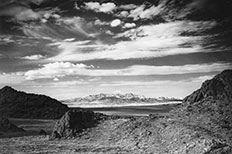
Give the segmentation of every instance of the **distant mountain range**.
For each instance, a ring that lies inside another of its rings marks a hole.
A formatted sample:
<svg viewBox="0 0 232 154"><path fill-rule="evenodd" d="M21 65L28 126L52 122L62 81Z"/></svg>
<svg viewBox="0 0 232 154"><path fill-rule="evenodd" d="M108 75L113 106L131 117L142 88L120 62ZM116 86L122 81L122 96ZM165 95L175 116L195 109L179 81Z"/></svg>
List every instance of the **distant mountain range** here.
<svg viewBox="0 0 232 154"><path fill-rule="evenodd" d="M99 93L101 94L94 95L90 95L86 97L82 98L75 98L71 99L63 100L61 102L68 105L70 107L106 107L125 106L145 105L153 105L159 103L159 104L176 103L181 103L182 99L172 98L161 97L155 98L148 98L142 95L137 95L132 93L120 94L109 94Z"/></svg>

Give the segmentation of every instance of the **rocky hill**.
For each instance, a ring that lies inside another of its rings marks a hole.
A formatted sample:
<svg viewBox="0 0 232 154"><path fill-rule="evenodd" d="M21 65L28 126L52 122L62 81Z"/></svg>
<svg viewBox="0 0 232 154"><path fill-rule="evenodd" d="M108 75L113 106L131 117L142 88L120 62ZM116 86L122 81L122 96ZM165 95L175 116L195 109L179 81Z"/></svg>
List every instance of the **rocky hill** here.
<svg viewBox="0 0 232 154"><path fill-rule="evenodd" d="M88 140L91 147L87 151L96 152L100 152L107 151L111 153L121 153L125 152L134 153L152 153L175 154L228 154L232 153L232 115L231 111L232 103L231 105L232 87L232 70L226 70L217 75L212 79L204 82L201 88L191 94L184 99L183 104L180 105L169 114L161 115L155 114L148 117L134 117L128 118L108 119L96 127L89 130L79 137L81 144ZM84 152L86 149L79 148L77 152ZM99 144L102 145L102 149L99 149Z"/></svg>
<svg viewBox="0 0 232 154"><path fill-rule="evenodd" d="M65 105L54 99L44 95L29 94L24 92L18 91L8 86L5 87L1 89L0 90L0 116L5 116L13 118L24 118L45 119L51 119L60 118L68 109L67 105Z"/></svg>
<svg viewBox="0 0 232 154"><path fill-rule="evenodd" d="M139 152L150 153L180 154L228 154L232 153L232 114L231 110L232 106L231 99L232 101L232 70L225 70L210 80L205 81L200 88L185 98L182 104L180 105L170 113L165 115L150 115L149 117L137 118L133 118L125 120L111 132L110 138L114 138L112 142L117 145L126 145L122 149L133 147Z"/></svg>
<svg viewBox="0 0 232 154"><path fill-rule="evenodd" d="M182 100L174 98L158 97L160 98L148 98L142 95L137 95L132 93L120 94L106 94L103 93L95 95L90 95L86 97L82 98L77 98L66 100L61 101L61 102L70 106L71 107L106 107L125 106L144 105L152 105L158 103L165 103L169 102L176 103L181 103Z"/></svg>
<svg viewBox="0 0 232 154"><path fill-rule="evenodd" d="M40 153L45 150L48 153L77 153L142 153L146 154L150 153L169 154L231 154L232 152L231 101L231 88L232 70L226 70L213 78L203 83L201 88L185 98L183 103L169 114L159 114L155 113L147 117L107 117L101 120L96 123L95 118L95 114L81 109L71 112L67 112L55 126L53 133L54 138L63 138L62 140L46 140L40 137L29 138L24 137L19 140L14 140L13 144L9 147L4 140L0 140L0 153L14 153L18 152L25 153ZM8 143L12 142L9 138ZM27 147L25 150L25 143ZM69 138L70 136L74 138ZM66 140L64 138L70 139Z"/></svg>
<svg viewBox="0 0 232 154"><path fill-rule="evenodd" d="M202 85L200 89L197 90L190 95L185 98L184 101L187 104L193 104L197 102L202 102L209 99L212 100L221 100L226 101L228 102L232 100L232 70L226 70L221 73L215 76L213 79L205 81Z"/></svg>
<svg viewBox="0 0 232 154"><path fill-rule="evenodd" d="M202 85L200 89L197 90L190 95L185 98L183 102L181 107L173 111L175 117L176 115L181 116L183 117L178 119L186 123L190 123L209 131L212 135L217 136L224 139L232 146L232 114L231 110L232 106L232 70L226 70L221 73L215 76L213 79L205 81Z"/></svg>
<svg viewBox="0 0 232 154"><path fill-rule="evenodd" d="M231 110L232 105L231 100L232 102L232 70L226 70L221 73L215 76L213 79L205 81L202 85L200 89L197 90L190 95L185 98L184 99L181 110L188 113L196 113L204 115L204 116L214 120L219 125L222 127L232 128L232 114L230 108Z"/></svg>
<svg viewBox="0 0 232 154"><path fill-rule="evenodd" d="M1 133L10 132L22 132L25 130L21 128L20 128L15 125L11 123L10 122L7 118L0 118L0 131Z"/></svg>

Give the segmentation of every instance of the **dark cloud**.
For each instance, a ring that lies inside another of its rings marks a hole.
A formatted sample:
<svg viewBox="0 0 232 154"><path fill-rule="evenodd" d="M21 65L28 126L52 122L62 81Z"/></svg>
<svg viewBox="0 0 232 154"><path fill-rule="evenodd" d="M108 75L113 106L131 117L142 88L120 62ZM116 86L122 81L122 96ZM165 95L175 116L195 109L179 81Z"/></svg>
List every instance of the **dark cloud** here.
<svg viewBox="0 0 232 154"><path fill-rule="evenodd" d="M218 21L226 20L232 17L232 2L228 0L190 0L192 1L186 0L163 0L165 1L160 1L160 4L164 9L162 13L166 15L172 19L182 19L201 20L220 20Z"/></svg>
<svg viewBox="0 0 232 154"><path fill-rule="evenodd" d="M21 21L33 20L37 20L41 17L40 16L39 14L35 12L31 9L23 5L10 4L10 5L5 6L1 8L0 14L0 18L2 16L7 16L14 17L16 20Z"/></svg>
<svg viewBox="0 0 232 154"><path fill-rule="evenodd" d="M2 19L2 16L8 16L12 17L16 19L16 21L24 21L33 20L37 20L41 18L41 15L30 7L34 5L37 6L48 0L2 0L0 4L0 16Z"/></svg>
<svg viewBox="0 0 232 154"><path fill-rule="evenodd" d="M30 4L39 5L44 2L48 0L1 0L0 7L2 7L12 4L22 5L29 6Z"/></svg>

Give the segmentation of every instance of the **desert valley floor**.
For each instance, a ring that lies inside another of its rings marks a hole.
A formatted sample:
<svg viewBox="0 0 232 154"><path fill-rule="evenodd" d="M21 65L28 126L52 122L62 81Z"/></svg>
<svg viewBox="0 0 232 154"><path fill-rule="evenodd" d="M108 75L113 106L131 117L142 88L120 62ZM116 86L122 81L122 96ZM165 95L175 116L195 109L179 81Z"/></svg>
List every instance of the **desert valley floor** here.
<svg viewBox="0 0 232 154"><path fill-rule="evenodd" d="M26 130L26 132L18 133L13 133L2 135L0 139L0 153L10 154L41 153L65 153L63 154L72 153L139 153L147 153L147 151L143 151L150 145L151 139L153 144L159 145L158 132L153 135L157 135L155 137L155 141L149 133L153 130L150 130L145 127L135 129L136 125L134 124L130 124L130 122L135 121L136 118L143 120L148 120L148 115L154 113L160 114L164 114L171 110L175 105L157 105L153 106L128 107L100 108L92 108L93 111L98 112L106 113L115 116L112 116L106 120L101 122L95 127L84 130L79 136L75 138L65 139L49 140L49 136L43 135L38 135L40 129L46 130L46 132L50 134L57 120L47 120L25 119L9 119L12 123ZM145 137L150 139L146 141L141 141L143 136L139 137L140 132ZM125 134L121 134L127 129L130 129L135 132L129 132ZM135 135L132 139L131 135ZM124 115L122 116L116 116L118 115ZM150 149L151 151L155 149Z"/></svg>

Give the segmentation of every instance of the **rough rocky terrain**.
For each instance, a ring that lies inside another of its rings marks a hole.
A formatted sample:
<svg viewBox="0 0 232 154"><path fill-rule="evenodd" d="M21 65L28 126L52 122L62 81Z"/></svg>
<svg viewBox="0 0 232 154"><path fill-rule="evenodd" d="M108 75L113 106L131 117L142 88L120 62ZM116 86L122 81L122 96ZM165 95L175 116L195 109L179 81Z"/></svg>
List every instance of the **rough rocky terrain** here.
<svg viewBox="0 0 232 154"><path fill-rule="evenodd" d="M60 118L69 108L65 105L56 100L44 95L30 94L24 92L18 91L10 87L7 86L1 89L0 90L0 116L3 116L13 118L20 118L41 119L53 119Z"/></svg>
<svg viewBox="0 0 232 154"><path fill-rule="evenodd" d="M42 136L32 137L25 137L0 139L0 153L72 153L136 153L134 154L140 153L149 154L153 153L158 154L232 154L231 133L231 95L231 88L232 70L226 70L212 79L203 83L201 88L192 94L186 97L182 105L180 105L170 113L162 114L155 114L144 117L120 117L110 116L98 122L95 126L79 130L80 121L86 122L81 115L71 117L77 117L79 122L75 124L75 129L71 129L70 121L77 121L75 120L65 120L70 118L69 114L81 114L86 113L81 110L73 113L68 111L56 126L54 130L60 130L58 128L68 128L66 132L76 132L73 138L66 137L56 138L52 140L47 137ZM86 121L91 122L94 114L91 112L86 114L93 115ZM86 126L90 125L82 125Z"/></svg>
<svg viewBox="0 0 232 154"><path fill-rule="evenodd" d="M177 154L212 154L231 153L230 147L224 141L212 136L206 131L196 127L192 127L175 121L164 121L158 118L149 118L146 117L142 118L124 118L108 119L101 122L98 126L87 129L74 138L66 139L61 139L51 140L47 137L42 136L24 137L0 139L0 153L59 153L63 154L70 153L113 153L142 153L147 154L147 153L170 154L176 153Z"/></svg>
<svg viewBox="0 0 232 154"><path fill-rule="evenodd" d="M95 126L98 122L98 121L103 119L105 116L101 114L97 114L92 111L87 110L83 109L79 108L81 109L72 109L65 113L63 117L57 122L52 133L51 137L52 139L59 138L68 138L75 137L85 129L88 128Z"/></svg>
<svg viewBox="0 0 232 154"><path fill-rule="evenodd" d="M232 70L225 70L210 80L206 81L202 84L202 87L185 98L183 104L178 107L169 114L165 115L150 115L149 117L121 119L121 124L114 128L110 128L111 132L109 133L107 139L103 139L99 136L100 140L107 141L101 144L107 147L113 146L110 144L113 140L114 145L116 145L120 152L147 153L173 153L184 154L188 153L193 154L197 154L232 153L231 134L232 114L230 110L231 109L232 91ZM86 134L97 134L92 132ZM105 150L100 150L99 153ZM102 125L98 126L102 128ZM90 138L96 138L95 136Z"/></svg>
<svg viewBox="0 0 232 154"><path fill-rule="evenodd" d="M232 106L232 70L226 70L221 73L217 75L212 79L204 82L201 88L197 90L190 95L185 98L183 102L181 107L173 111L173 116L180 116L176 118L186 123L193 124L211 132L215 136L222 138L227 141L232 146L232 114L231 110Z"/></svg>

